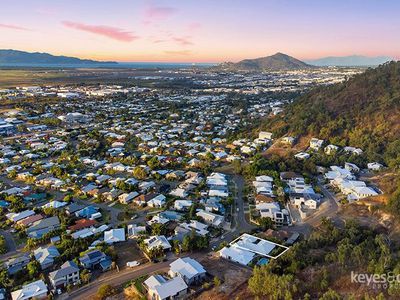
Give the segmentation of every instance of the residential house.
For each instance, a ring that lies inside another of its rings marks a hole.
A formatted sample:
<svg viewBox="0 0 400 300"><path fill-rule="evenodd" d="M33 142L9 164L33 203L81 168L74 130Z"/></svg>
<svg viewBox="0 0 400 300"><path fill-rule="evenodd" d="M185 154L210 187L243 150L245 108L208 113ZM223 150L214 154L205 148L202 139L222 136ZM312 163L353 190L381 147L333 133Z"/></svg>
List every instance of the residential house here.
<svg viewBox="0 0 400 300"><path fill-rule="evenodd" d="M356 165L352 163L346 162L345 163L344 168L349 171L354 173L358 173L360 172L360 168Z"/></svg>
<svg viewBox="0 0 400 300"><path fill-rule="evenodd" d="M89 228L94 226L98 224L99 223L95 220L85 219L80 219L76 221L75 220L75 224L68 227L68 231L69 230L72 232L80 230L85 228Z"/></svg>
<svg viewBox="0 0 400 300"><path fill-rule="evenodd" d="M8 274L12 275L16 273L26 267L29 263L31 259L30 255L27 253L25 253L21 255L13 258L8 259L4 264L5 269L7 270Z"/></svg>
<svg viewBox="0 0 400 300"><path fill-rule="evenodd" d="M79 284L80 282L79 271L80 271L78 266L72 261L67 261L57 270L50 273L49 276L50 281L54 289L64 288L68 285L72 285Z"/></svg>
<svg viewBox="0 0 400 300"><path fill-rule="evenodd" d="M61 255L55 246L50 246L48 247L40 247L33 252L35 259L40 263L42 271L53 266L54 264L55 259Z"/></svg>
<svg viewBox="0 0 400 300"><path fill-rule="evenodd" d="M314 138L313 137L310 141L310 148L317 151L321 148L324 142L325 141L320 139Z"/></svg>
<svg viewBox="0 0 400 300"><path fill-rule="evenodd" d="M259 135L258 137L259 139L263 139L272 140L273 134L274 133L261 131L260 133L259 131Z"/></svg>
<svg viewBox="0 0 400 300"><path fill-rule="evenodd" d="M104 232L104 242L108 244L114 244L112 243L122 242L126 240L125 237L125 229L123 228L116 228L118 229L113 229Z"/></svg>
<svg viewBox="0 0 400 300"><path fill-rule="evenodd" d="M332 144L328 144L330 145L327 145L324 149L325 154L330 155L336 154L338 152L339 148L338 146Z"/></svg>
<svg viewBox="0 0 400 300"><path fill-rule="evenodd" d="M295 143L296 139L294 137L286 136L288 137L283 137L281 141L281 143L282 143L286 145L293 146Z"/></svg>
<svg viewBox="0 0 400 300"><path fill-rule="evenodd" d="M162 249L166 251L171 249L172 246L164 235L160 235L162 236L152 236L147 239L144 240L144 244L145 243L148 250L154 249L155 248L162 247Z"/></svg>
<svg viewBox="0 0 400 300"><path fill-rule="evenodd" d="M147 202L147 205L151 207L160 207L164 206L166 201L166 197L164 195L160 194L158 194L158 195L154 197Z"/></svg>
<svg viewBox="0 0 400 300"><path fill-rule="evenodd" d="M147 290L150 300L167 300L182 299L187 293L188 286L182 278L178 276L168 280L161 275L151 275L148 279L144 281L144 285Z"/></svg>
<svg viewBox="0 0 400 300"><path fill-rule="evenodd" d="M287 252L288 248L270 241L245 233L241 236L230 243L230 244L219 251L220 256L226 259L234 261L239 263L243 265L248 265L254 258L258 256L272 258L276 258L271 255L273 250L278 246L282 248Z"/></svg>
<svg viewBox="0 0 400 300"><path fill-rule="evenodd" d="M367 167L369 170L378 171L382 169L383 167L383 165L377 162L371 162L373 163L369 163L368 162Z"/></svg>
<svg viewBox="0 0 400 300"><path fill-rule="evenodd" d="M17 213L10 213L6 214L7 219L11 220L13 222L17 222L29 217L35 215L35 212L32 210L27 210Z"/></svg>
<svg viewBox="0 0 400 300"><path fill-rule="evenodd" d="M218 227L222 225L224 221L224 217L220 215L215 214L204 210L199 210L196 214L197 216L202 218L208 224Z"/></svg>
<svg viewBox="0 0 400 300"><path fill-rule="evenodd" d="M303 206L309 209L316 209L319 203L320 198L319 196L315 194L303 193L293 193L289 196L293 205L294 205L299 208Z"/></svg>
<svg viewBox="0 0 400 300"><path fill-rule="evenodd" d="M206 277L206 271L202 265L194 259L187 257L179 258L170 264L170 269L168 273L171 277L175 277L180 276L186 283L188 285L201 282Z"/></svg>
<svg viewBox="0 0 400 300"><path fill-rule="evenodd" d="M48 288L47 287L43 280L39 280L25 285L20 289L11 293L12 300L22 300L41 299L47 299Z"/></svg>
<svg viewBox="0 0 400 300"><path fill-rule="evenodd" d="M29 237L34 238L40 238L44 235L52 231L56 230L60 228L60 222L57 216L53 216L48 218L42 219L33 223L33 225L26 229L26 232Z"/></svg>
<svg viewBox="0 0 400 300"><path fill-rule="evenodd" d="M310 158L310 154L306 152L300 152L296 154L295 153L294 157L299 160L306 160Z"/></svg>
<svg viewBox="0 0 400 300"><path fill-rule="evenodd" d="M83 256L79 258L79 261L82 266L87 269L93 269L97 267L101 262L106 261L111 259L105 254L99 250L94 250L87 253Z"/></svg>
<svg viewBox="0 0 400 300"><path fill-rule="evenodd" d="M278 226L289 225L290 223L290 217L289 212L285 209L281 209L279 203L275 202L271 202L269 203L262 203L256 204L256 209L260 211L260 216L263 218L269 218Z"/></svg>
<svg viewBox="0 0 400 300"><path fill-rule="evenodd" d="M98 207L91 205L89 205L80 210L76 212L75 213L76 217L81 218L83 218L92 219L94 215L95 215L98 213L99 209Z"/></svg>
<svg viewBox="0 0 400 300"><path fill-rule="evenodd" d="M175 229L175 235L179 237L178 238L179 240L183 239L183 237L193 232L198 235L203 236L205 236L210 232L206 229L208 229L208 225L202 223L195 220L192 220L188 223L180 223Z"/></svg>
<svg viewBox="0 0 400 300"><path fill-rule="evenodd" d="M179 211L183 211L187 210L192 206L193 202L192 200L175 200L174 204L174 208Z"/></svg>
<svg viewBox="0 0 400 300"><path fill-rule="evenodd" d="M128 234L127 232L128 238L136 238L146 233L146 227L144 226L139 226L135 224L128 224L127 227Z"/></svg>
<svg viewBox="0 0 400 300"><path fill-rule="evenodd" d="M120 203L124 204L128 204L132 202L139 194L139 193L134 191L134 192L127 193L121 194L118 198L120 202Z"/></svg>

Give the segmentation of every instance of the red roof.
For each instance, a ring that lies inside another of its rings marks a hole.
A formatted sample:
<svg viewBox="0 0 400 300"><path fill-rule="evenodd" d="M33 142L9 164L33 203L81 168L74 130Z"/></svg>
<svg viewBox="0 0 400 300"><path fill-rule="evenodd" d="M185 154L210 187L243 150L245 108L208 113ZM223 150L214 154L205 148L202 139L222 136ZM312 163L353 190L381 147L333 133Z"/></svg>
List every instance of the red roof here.
<svg viewBox="0 0 400 300"><path fill-rule="evenodd" d="M21 220L16 223L23 226L28 226L39 220L43 219L43 216L39 214L35 214L35 215L30 216Z"/></svg>
<svg viewBox="0 0 400 300"><path fill-rule="evenodd" d="M98 222L95 220L85 219L81 219L75 222L75 225L68 227L69 230L74 231L90 227L96 225Z"/></svg>

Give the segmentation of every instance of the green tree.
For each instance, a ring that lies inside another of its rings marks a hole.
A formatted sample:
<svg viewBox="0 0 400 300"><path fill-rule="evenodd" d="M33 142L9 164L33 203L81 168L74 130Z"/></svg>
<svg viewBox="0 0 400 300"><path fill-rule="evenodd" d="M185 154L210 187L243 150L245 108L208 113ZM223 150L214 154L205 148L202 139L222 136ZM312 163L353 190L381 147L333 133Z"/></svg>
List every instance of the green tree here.
<svg viewBox="0 0 400 300"><path fill-rule="evenodd" d="M147 174L144 168L140 167L135 167L135 169L133 171L133 176L138 179L142 179L141 180L146 178L147 176Z"/></svg>
<svg viewBox="0 0 400 300"><path fill-rule="evenodd" d="M187 252L192 250L192 243L191 239L189 235L187 235L183 238L182 245L182 251Z"/></svg>
<svg viewBox="0 0 400 300"><path fill-rule="evenodd" d="M80 279L82 283L86 284L90 281L91 277L91 273L86 269L85 269L81 272L80 273Z"/></svg>
<svg viewBox="0 0 400 300"><path fill-rule="evenodd" d="M215 287L219 287L221 285L221 281L219 277L215 276L213 279L213 282Z"/></svg>
<svg viewBox="0 0 400 300"><path fill-rule="evenodd" d="M263 230L272 229L274 228L274 224L271 218L268 217L264 217L259 219L259 224L262 229Z"/></svg>
<svg viewBox="0 0 400 300"><path fill-rule="evenodd" d="M12 282L11 281L9 277L8 273L6 269L2 269L1 271L0 269L0 286L5 288L10 287Z"/></svg>
<svg viewBox="0 0 400 300"><path fill-rule="evenodd" d="M342 298L337 292L331 289L330 289L322 295L319 299L320 300L341 300Z"/></svg>
<svg viewBox="0 0 400 300"><path fill-rule="evenodd" d="M157 157L158 156L154 156L149 160L147 161L147 165L153 170L158 168L160 165L160 163Z"/></svg>
<svg viewBox="0 0 400 300"><path fill-rule="evenodd" d="M103 300L107 298L116 294L117 292L117 290L112 286L108 284L103 284L105 285L100 286L98 290L96 295L99 300Z"/></svg>
<svg viewBox="0 0 400 300"><path fill-rule="evenodd" d="M27 266L28 273L31 278L34 278L38 276L41 269L40 263L38 261L34 260L30 262L29 262Z"/></svg>
<svg viewBox="0 0 400 300"><path fill-rule="evenodd" d="M5 240L4 236L0 235L0 254L3 254L7 252L6 240Z"/></svg>
<svg viewBox="0 0 400 300"><path fill-rule="evenodd" d="M151 234L154 235L165 235L166 231L166 228L164 224L159 223L155 223L151 225Z"/></svg>
<svg viewBox="0 0 400 300"><path fill-rule="evenodd" d="M294 295L297 290L297 286L294 279L293 275L284 275L280 276L270 272L267 266L263 266L261 267L255 267L252 275L248 282L248 287L252 294L258 297L263 298L267 297L272 300L287 299L292 299Z"/></svg>

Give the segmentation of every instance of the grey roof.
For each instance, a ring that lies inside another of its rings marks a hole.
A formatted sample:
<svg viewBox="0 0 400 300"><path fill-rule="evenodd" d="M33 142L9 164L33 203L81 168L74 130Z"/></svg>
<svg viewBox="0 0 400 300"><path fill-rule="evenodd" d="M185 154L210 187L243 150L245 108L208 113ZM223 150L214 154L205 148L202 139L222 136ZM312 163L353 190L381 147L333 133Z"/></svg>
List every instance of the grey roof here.
<svg viewBox="0 0 400 300"><path fill-rule="evenodd" d="M54 257L55 258L61 255L60 254L58 250L55 246L51 246L47 247L41 247L35 250L34 253L35 258L38 262L42 264L42 263L54 261Z"/></svg>
<svg viewBox="0 0 400 300"><path fill-rule="evenodd" d="M70 214L71 212L71 214L76 212L84 208L85 206L78 204L74 202L70 203L67 207L66 205L66 209Z"/></svg>
<svg viewBox="0 0 400 300"><path fill-rule="evenodd" d="M55 280L62 278L68 275L79 271L79 267L72 261L67 261L57 270L50 273L49 275L50 279Z"/></svg>
<svg viewBox="0 0 400 300"><path fill-rule="evenodd" d="M5 264L8 266L18 264L26 261L30 261L30 254L28 253L24 253L24 254L14 258L10 258Z"/></svg>
<svg viewBox="0 0 400 300"><path fill-rule="evenodd" d="M27 229L27 232L31 232L37 230L43 229L49 227L59 226L60 224L60 222L57 216L52 216L54 217L51 217L37 221L32 226Z"/></svg>

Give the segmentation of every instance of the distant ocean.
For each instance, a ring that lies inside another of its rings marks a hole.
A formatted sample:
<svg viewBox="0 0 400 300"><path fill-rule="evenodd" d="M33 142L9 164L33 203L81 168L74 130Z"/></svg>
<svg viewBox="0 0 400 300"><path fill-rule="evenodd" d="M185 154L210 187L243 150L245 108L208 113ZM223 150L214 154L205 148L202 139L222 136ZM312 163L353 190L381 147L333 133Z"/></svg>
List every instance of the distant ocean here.
<svg viewBox="0 0 400 300"><path fill-rule="evenodd" d="M209 67L216 65L212 63L168 63L146 62L123 62L125 63L107 64L83 64L48 64L40 63L36 64L16 63L0 63L0 68L53 68L57 69L74 68L101 68L116 69L120 68L133 69L180 69L198 67L202 68Z"/></svg>

